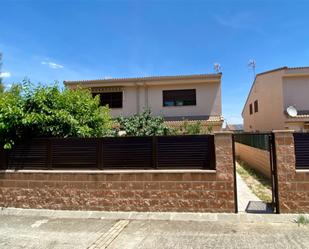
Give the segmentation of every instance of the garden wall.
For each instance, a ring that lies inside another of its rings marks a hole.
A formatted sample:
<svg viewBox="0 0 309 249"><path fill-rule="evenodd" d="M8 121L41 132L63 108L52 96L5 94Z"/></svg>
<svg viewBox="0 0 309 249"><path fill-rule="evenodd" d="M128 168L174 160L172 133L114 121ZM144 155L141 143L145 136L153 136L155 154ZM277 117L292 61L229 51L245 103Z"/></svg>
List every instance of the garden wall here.
<svg viewBox="0 0 309 249"><path fill-rule="evenodd" d="M269 151L268 151L253 147L243 144L235 142L235 155L241 160L245 162L248 166L248 167L252 168L261 173L269 179L271 178L270 154Z"/></svg>
<svg viewBox="0 0 309 249"><path fill-rule="evenodd" d="M215 140L216 170L191 169L157 170L100 170L87 171L33 170L4 170L0 172L0 206L9 207L84 210L129 211L165 211L188 212L235 212L234 172L232 144L232 138L230 133L216 133Z"/></svg>

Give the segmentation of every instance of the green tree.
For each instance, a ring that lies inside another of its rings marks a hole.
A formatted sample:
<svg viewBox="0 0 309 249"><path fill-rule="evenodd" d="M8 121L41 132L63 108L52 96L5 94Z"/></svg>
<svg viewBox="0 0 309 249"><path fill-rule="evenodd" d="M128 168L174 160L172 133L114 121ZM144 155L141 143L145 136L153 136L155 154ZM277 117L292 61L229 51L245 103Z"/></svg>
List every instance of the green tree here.
<svg viewBox="0 0 309 249"><path fill-rule="evenodd" d="M0 140L4 143L6 148L10 148L16 140L37 137L98 137L110 135L112 123L108 107L101 107L98 98L93 98L89 91L80 89L72 90L66 89L61 91L56 85L49 87L43 86L33 87L30 81L25 80L22 85L15 86L0 95Z"/></svg>
<svg viewBox="0 0 309 249"><path fill-rule="evenodd" d="M4 91L4 87L2 75L2 54L0 51L0 93L3 93Z"/></svg>
<svg viewBox="0 0 309 249"><path fill-rule="evenodd" d="M127 136L145 136L162 135L166 135L170 134L170 130L164 123L164 119L161 117L156 117L151 115L151 111L149 109L145 109L142 114L136 114L130 117L119 117L117 120L119 127L118 129L125 132Z"/></svg>

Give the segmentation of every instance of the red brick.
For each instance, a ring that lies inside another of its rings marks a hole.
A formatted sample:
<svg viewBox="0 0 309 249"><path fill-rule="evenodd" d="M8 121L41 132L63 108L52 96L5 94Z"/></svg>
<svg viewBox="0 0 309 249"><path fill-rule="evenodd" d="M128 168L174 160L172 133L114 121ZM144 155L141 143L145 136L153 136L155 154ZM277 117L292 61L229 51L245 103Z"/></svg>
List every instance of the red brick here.
<svg viewBox="0 0 309 249"><path fill-rule="evenodd" d="M168 190L172 190L176 188L175 182L160 182L160 189Z"/></svg>
<svg viewBox="0 0 309 249"><path fill-rule="evenodd" d="M170 181L182 181L183 179L183 174L181 173L169 173L167 174L168 176L167 180Z"/></svg>
<svg viewBox="0 0 309 249"><path fill-rule="evenodd" d="M121 181L135 181L136 179L136 175L134 174L121 174Z"/></svg>
<svg viewBox="0 0 309 249"><path fill-rule="evenodd" d="M234 193L230 191L220 191L215 194L217 194L217 198L219 199L228 200L233 200L234 198Z"/></svg>
<svg viewBox="0 0 309 249"><path fill-rule="evenodd" d="M309 183L297 183L297 191L309 191Z"/></svg>
<svg viewBox="0 0 309 249"><path fill-rule="evenodd" d="M209 188L212 190L224 190L226 189L226 185L225 182L214 182L209 184Z"/></svg>
<svg viewBox="0 0 309 249"><path fill-rule="evenodd" d="M133 198L134 196L134 191L120 191L120 198Z"/></svg>
<svg viewBox="0 0 309 249"><path fill-rule="evenodd" d="M136 181L151 181L152 179L152 175L148 173L137 173L136 176Z"/></svg>
<svg viewBox="0 0 309 249"><path fill-rule="evenodd" d="M186 199L199 199L200 197L200 192L198 191L184 191L183 194L183 198Z"/></svg>
<svg viewBox="0 0 309 249"><path fill-rule="evenodd" d="M144 185L144 189L159 189L160 187L160 183L158 182L145 182Z"/></svg>
<svg viewBox="0 0 309 249"><path fill-rule="evenodd" d="M201 191L200 194L200 198L203 199L207 200L211 199L215 199L216 198L216 194L215 191Z"/></svg>
<svg viewBox="0 0 309 249"><path fill-rule="evenodd" d="M150 192L146 190L136 190L134 191L135 195L134 198L140 199L141 198L150 198Z"/></svg>
<svg viewBox="0 0 309 249"><path fill-rule="evenodd" d="M168 179L168 174L160 173L153 173L152 177L152 181L167 181Z"/></svg>
<svg viewBox="0 0 309 249"><path fill-rule="evenodd" d="M120 181L121 180L120 175L121 174L106 174L106 181Z"/></svg>
<svg viewBox="0 0 309 249"><path fill-rule="evenodd" d="M207 182L193 182L192 185L192 189L195 190L207 190L209 187L209 183Z"/></svg>
<svg viewBox="0 0 309 249"><path fill-rule="evenodd" d="M170 191L166 191L166 198L173 198L178 199L182 198L183 194L183 191L176 191L168 190Z"/></svg>
<svg viewBox="0 0 309 249"><path fill-rule="evenodd" d="M188 190L192 189L192 183L190 182L176 182L175 185L175 189L184 190Z"/></svg>

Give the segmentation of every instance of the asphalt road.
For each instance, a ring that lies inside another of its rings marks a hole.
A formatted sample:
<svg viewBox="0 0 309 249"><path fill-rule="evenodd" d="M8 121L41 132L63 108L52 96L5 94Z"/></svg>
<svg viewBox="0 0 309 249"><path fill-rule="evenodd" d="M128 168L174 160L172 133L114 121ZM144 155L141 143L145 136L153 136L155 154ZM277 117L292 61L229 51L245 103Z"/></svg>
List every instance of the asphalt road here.
<svg viewBox="0 0 309 249"><path fill-rule="evenodd" d="M305 248L309 248L309 225L305 226L299 226L293 223L237 223L217 221L216 222L176 221L135 220L123 222L121 226L118 220L92 219L64 219L40 217L0 215L0 249L6 249L29 248L33 249L58 248L64 249L68 248L72 249L101 248L123 249L140 248L147 249L158 248L162 249L167 248L180 249L199 248Z"/></svg>

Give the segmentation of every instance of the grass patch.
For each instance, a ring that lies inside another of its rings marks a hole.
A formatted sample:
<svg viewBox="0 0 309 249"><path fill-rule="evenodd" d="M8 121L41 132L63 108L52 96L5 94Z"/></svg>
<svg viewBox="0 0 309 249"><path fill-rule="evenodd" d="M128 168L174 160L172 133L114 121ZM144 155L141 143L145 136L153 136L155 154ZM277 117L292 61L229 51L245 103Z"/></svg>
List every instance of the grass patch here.
<svg viewBox="0 0 309 249"><path fill-rule="evenodd" d="M271 184L270 180L265 177L265 176L253 169L248 167L244 162L240 161L239 160L236 164L236 170L237 172L245 182L254 194L263 201L271 204L272 198Z"/></svg>
<svg viewBox="0 0 309 249"><path fill-rule="evenodd" d="M298 226L303 225L308 225L309 223L309 218L304 215L299 215L295 221L298 225Z"/></svg>

